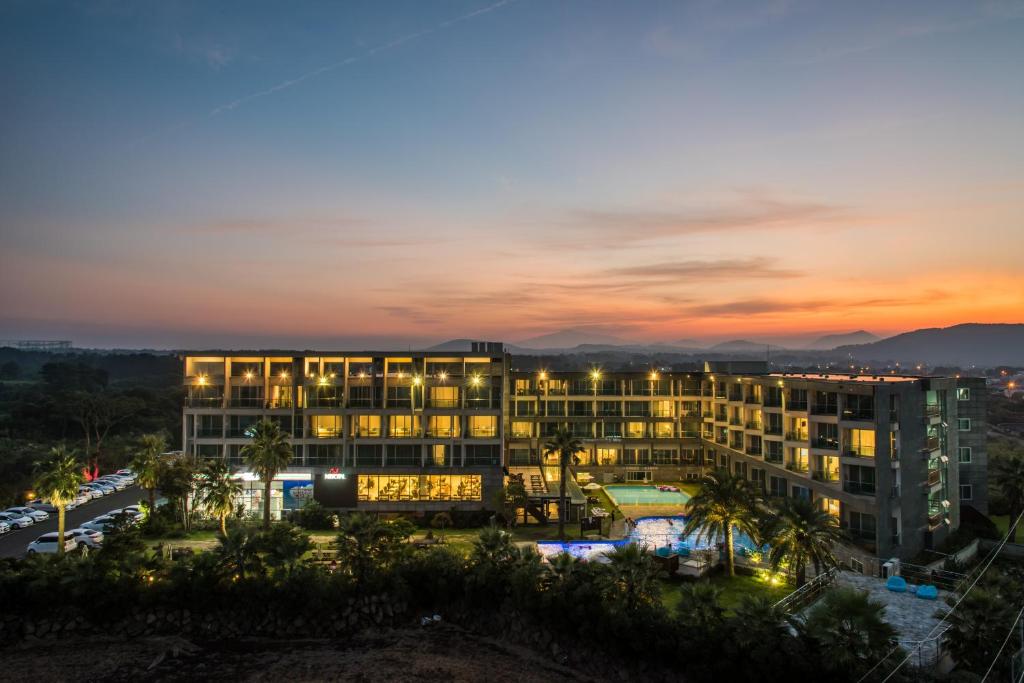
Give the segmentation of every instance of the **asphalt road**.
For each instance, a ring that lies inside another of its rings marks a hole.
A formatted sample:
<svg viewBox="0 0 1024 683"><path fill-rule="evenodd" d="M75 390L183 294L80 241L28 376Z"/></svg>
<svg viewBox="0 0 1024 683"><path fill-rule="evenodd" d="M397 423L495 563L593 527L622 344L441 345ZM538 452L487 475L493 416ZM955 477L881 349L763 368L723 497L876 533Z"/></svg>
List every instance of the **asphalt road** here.
<svg viewBox="0 0 1024 683"><path fill-rule="evenodd" d="M122 491L90 501L66 513L66 528L70 530L109 511L138 503L146 498L146 493L139 486L132 486ZM12 530L0 537L0 557L14 557L23 556L29 543L45 533L57 530L57 514L53 512L48 520L36 523L26 529Z"/></svg>

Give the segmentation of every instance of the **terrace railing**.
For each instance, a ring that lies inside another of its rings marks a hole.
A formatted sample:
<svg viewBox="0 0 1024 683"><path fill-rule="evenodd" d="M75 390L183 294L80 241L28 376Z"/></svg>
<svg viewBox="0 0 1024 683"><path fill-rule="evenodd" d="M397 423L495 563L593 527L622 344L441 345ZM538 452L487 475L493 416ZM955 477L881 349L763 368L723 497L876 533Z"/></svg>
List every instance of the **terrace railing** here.
<svg viewBox="0 0 1024 683"><path fill-rule="evenodd" d="M784 614L796 614L815 602L835 581L838 569L833 568L817 576L803 586L790 593L775 604L774 608Z"/></svg>

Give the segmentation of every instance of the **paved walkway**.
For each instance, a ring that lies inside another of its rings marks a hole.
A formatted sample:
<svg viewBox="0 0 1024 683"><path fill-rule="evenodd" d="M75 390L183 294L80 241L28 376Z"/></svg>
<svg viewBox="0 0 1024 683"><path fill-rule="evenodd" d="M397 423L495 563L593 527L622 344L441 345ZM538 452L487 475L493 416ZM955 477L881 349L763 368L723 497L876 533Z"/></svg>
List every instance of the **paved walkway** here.
<svg viewBox="0 0 1024 683"><path fill-rule="evenodd" d="M841 571L836 581L840 585L851 586L868 592L871 598L886 605L884 619L897 630L901 641L919 641L925 639L940 620L935 614L948 608L944 600L948 593L940 590L938 599L934 601L919 599L914 594L892 592L887 589L884 580L847 571Z"/></svg>

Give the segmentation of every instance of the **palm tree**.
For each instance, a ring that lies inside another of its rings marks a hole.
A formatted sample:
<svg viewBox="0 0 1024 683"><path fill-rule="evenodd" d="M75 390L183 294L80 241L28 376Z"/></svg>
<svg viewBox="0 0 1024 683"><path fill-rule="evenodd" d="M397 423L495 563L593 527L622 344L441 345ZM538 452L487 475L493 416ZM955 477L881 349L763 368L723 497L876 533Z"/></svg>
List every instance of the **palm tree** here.
<svg viewBox="0 0 1024 683"><path fill-rule="evenodd" d="M866 592L851 588L835 588L827 593L810 611L801 626L799 619L793 622L808 640L815 644L819 652L823 654L822 660L830 669L833 677L849 678L851 672L855 678L866 668L888 655L896 644L897 631L884 620L885 603L871 599Z"/></svg>
<svg viewBox="0 0 1024 683"><path fill-rule="evenodd" d="M640 604L652 602L657 595L659 586L656 579L659 569L649 551L638 543L628 543L616 547L606 554L612 587L612 595L622 600L627 611L634 611Z"/></svg>
<svg viewBox="0 0 1024 683"><path fill-rule="evenodd" d="M806 583L806 569L809 561L814 565L816 575L827 569L837 566L838 562L832 550L832 545L843 537L835 516L813 506L810 500L799 498L788 498L783 500L774 516L777 521L772 537L767 541L770 546L769 559L773 569L777 569L783 561L787 559L794 572L798 589Z"/></svg>
<svg viewBox="0 0 1024 683"><path fill-rule="evenodd" d="M73 454L67 451L63 445L58 445L49 451L50 460L46 463L35 484L36 490L40 495L48 499L57 510L58 518L58 556L64 556L65 518L67 504L75 499L83 479L79 464Z"/></svg>
<svg viewBox="0 0 1024 683"><path fill-rule="evenodd" d="M705 476L701 490L689 501L689 517L684 532L685 536L697 532L696 540L725 538L726 566L729 577L735 576L733 537L733 527L752 535L757 534L757 508L759 497L757 490L745 479L733 475L724 469L719 469Z"/></svg>
<svg viewBox="0 0 1024 683"><path fill-rule="evenodd" d="M559 539L565 540L565 520L567 512L566 489L566 480L569 466L576 462L576 454L584 450L582 442L573 436L567 428L562 428L545 444L544 449L545 454L559 454L560 480L558 534Z"/></svg>
<svg viewBox="0 0 1024 683"><path fill-rule="evenodd" d="M155 503L155 492L157 488L160 475L160 455L167 450L166 439L160 434L145 434L140 439L140 446L138 451L130 464L131 469L135 472L140 486L148 491L149 505L148 515L153 516Z"/></svg>
<svg viewBox="0 0 1024 683"><path fill-rule="evenodd" d="M219 565L238 578L244 579L247 575L259 572L262 568L258 550L259 539L250 528L243 526L235 526L225 535L219 537L215 552L219 557Z"/></svg>
<svg viewBox="0 0 1024 683"><path fill-rule="evenodd" d="M210 460L204 466L202 472L202 478L199 485L199 501L209 512L219 518L221 534L227 535L226 519L234 510L234 501L242 492L242 486L240 482L232 478L232 469L222 460Z"/></svg>
<svg viewBox="0 0 1024 683"><path fill-rule="evenodd" d="M1009 524L1013 525L1014 521L1019 517L1024 509L1024 456L1017 451L1006 457L993 459L992 466L995 482L1001 494L1009 509ZM1009 542L1016 543L1017 531L1017 526L1011 526Z"/></svg>
<svg viewBox="0 0 1024 683"><path fill-rule="evenodd" d="M242 447L241 454L250 468L264 484L263 526L264 530L270 529L270 500L273 478L282 470L286 468L293 454L292 448L278 423L270 420L263 420L255 426L251 442Z"/></svg>

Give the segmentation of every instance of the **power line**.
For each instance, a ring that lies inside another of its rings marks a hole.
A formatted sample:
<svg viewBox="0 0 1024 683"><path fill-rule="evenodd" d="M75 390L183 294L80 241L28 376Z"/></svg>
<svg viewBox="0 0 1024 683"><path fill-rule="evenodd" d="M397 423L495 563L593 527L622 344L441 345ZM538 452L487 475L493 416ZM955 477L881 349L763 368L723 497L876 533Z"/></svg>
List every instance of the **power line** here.
<svg viewBox="0 0 1024 683"><path fill-rule="evenodd" d="M986 680L993 669L1003 650L1006 646L1010 638L1013 634L1015 628L1022 615L1024 615L1024 605L1022 607L1010 628L1001 646L997 652L993 660L982 679L982 683Z"/></svg>
<svg viewBox="0 0 1024 683"><path fill-rule="evenodd" d="M993 562L1007 542L1024 515L1023 510L1010 527L998 546L992 552L985 565L971 584L961 595L954 605L947 611L922 641L922 643L932 637L940 626L949 618L978 582ZM911 650L883 680L884 683L894 676L911 658L917 647ZM890 656L886 655L883 659L864 675L858 682L862 681Z"/></svg>

